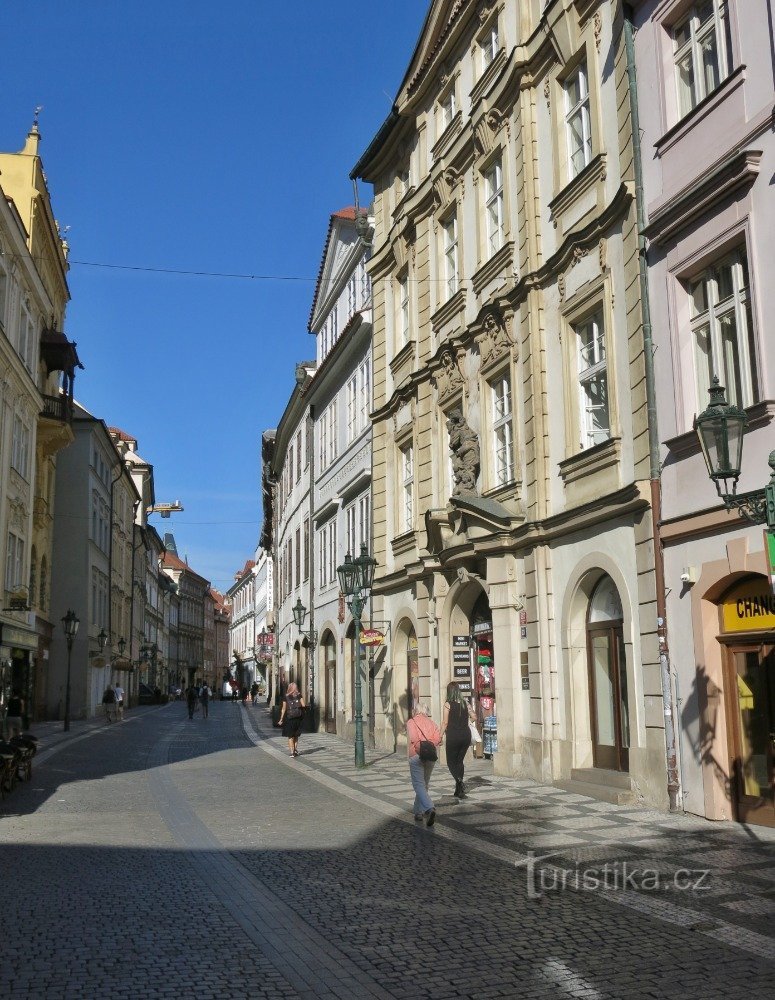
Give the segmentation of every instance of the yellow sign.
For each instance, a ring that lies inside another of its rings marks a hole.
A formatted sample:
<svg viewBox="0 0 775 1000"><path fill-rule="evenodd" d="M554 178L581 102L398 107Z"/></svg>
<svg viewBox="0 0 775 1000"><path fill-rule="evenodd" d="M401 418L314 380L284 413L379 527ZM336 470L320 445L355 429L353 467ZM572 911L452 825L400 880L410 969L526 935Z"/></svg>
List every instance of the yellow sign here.
<svg viewBox="0 0 775 1000"><path fill-rule="evenodd" d="M721 605L722 613L722 627L724 632L735 632L758 631L775 629L775 597L769 587L769 582L764 578L748 579L736 587L725 596Z"/></svg>

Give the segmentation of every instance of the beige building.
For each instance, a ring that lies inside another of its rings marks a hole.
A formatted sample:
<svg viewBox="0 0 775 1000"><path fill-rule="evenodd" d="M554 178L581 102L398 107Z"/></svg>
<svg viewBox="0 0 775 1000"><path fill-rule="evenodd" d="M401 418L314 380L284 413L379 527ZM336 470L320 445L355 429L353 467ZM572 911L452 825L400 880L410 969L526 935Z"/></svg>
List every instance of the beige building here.
<svg viewBox="0 0 775 1000"><path fill-rule="evenodd" d="M371 611L391 632L374 665L375 740L383 747L399 744L412 702L427 702L438 720L449 680L457 680L470 696L497 773L525 775L617 801L666 805L664 712L657 640L644 357L640 312L628 87L620 5L606 0L525 0L515 3L438 0L432 4L391 112L352 173L374 185L376 233L371 268L374 312L373 553L379 562Z"/></svg>
<svg viewBox="0 0 775 1000"><path fill-rule="evenodd" d="M0 704L13 687L21 692L31 719L45 715L52 637L63 627L50 610L53 524L57 453L72 442L73 380L79 361L75 347L62 332L69 293L67 282L67 248L59 234L38 149L40 137L36 121L19 153L0 153L0 440L0 556L3 568L3 600L0 606Z"/></svg>

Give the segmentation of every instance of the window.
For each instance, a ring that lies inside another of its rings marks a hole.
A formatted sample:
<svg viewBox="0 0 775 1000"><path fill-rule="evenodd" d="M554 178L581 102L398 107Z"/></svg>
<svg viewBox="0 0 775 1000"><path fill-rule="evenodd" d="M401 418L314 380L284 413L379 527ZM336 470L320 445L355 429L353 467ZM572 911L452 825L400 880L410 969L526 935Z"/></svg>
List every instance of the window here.
<svg viewBox="0 0 775 1000"><path fill-rule="evenodd" d="M725 39L726 27L724 14L725 0L706 0L693 6L687 17L673 29L674 54L680 113L683 117L717 87L728 74Z"/></svg>
<svg viewBox="0 0 775 1000"><path fill-rule="evenodd" d="M291 440L288 451L285 469L287 479L288 493L292 490L294 483L294 442Z"/></svg>
<svg viewBox="0 0 775 1000"><path fill-rule="evenodd" d="M606 357L605 332L602 319L602 315L598 313L582 323L575 326L578 349L578 361L580 404L580 447L584 449L606 440L610 437Z"/></svg>
<svg viewBox="0 0 775 1000"><path fill-rule="evenodd" d="M91 579L91 624L97 627L104 628L108 621L108 577L95 568L92 568Z"/></svg>
<svg viewBox="0 0 775 1000"><path fill-rule="evenodd" d="M366 270L366 262L362 261L360 265L361 283L361 307L364 308L370 303L371 297L371 283L370 278Z"/></svg>
<svg viewBox="0 0 775 1000"><path fill-rule="evenodd" d="M320 586L324 587L336 581L337 577L336 570L337 566L336 545L337 534L336 529L336 521L332 520L319 531L319 543L320 565L319 574Z"/></svg>
<svg viewBox="0 0 775 1000"><path fill-rule="evenodd" d="M319 424L319 463L321 471L327 467L328 444L328 427L329 425L328 412L326 409L321 416Z"/></svg>
<svg viewBox="0 0 775 1000"><path fill-rule="evenodd" d="M406 272L397 279L396 300L396 352L408 343L410 338L409 329L409 286L408 275Z"/></svg>
<svg viewBox="0 0 775 1000"><path fill-rule="evenodd" d="M450 87L442 96L439 101L440 123L440 132L443 132L452 122L456 113L456 104L454 87Z"/></svg>
<svg viewBox="0 0 775 1000"><path fill-rule="evenodd" d="M499 486L512 482L514 478L512 403L510 381L508 375L501 375L490 384L492 403L492 419L494 458L494 484Z"/></svg>
<svg viewBox="0 0 775 1000"><path fill-rule="evenodd" d="M367 549L370 547L370 499L369 495L362 496L358 502L359 516L359 532L360 542L366 545Z"/></svg>
<svg viewBox="0 0 775 1000"><path fill-rule="evenodd" d="M408 192L410 187L410 173L408 165L405 165L400 168L397 175L398 183L398 195L400 201Z"/></svg>
<svg viewBox="0 0 775 1000"><path fill-rule="evenodd" d="M484 176L485 184L485 208L487 234L487 252L490 257L503 246L504 226L502 169L501 161L497 160L486 171Z"/></svg>
<svg viewBox="0 0 775 1000"><path fill-rule="evenodd" d="M323 414L323 422L326 427L325 437L326 437L327 452L322 458L321 467L324 468L332 463L336 458L338 453L337 428L337 401L335 398L325 410Z"/></svg>
<svg viewBox="0 0 775 1000"><path fill-rule="evenodd" d="M698 410L707 406L708 392L713 376L717 375L727 390L729 402L743 408L756 401L758 394L755 371L747 261L744 251L737 250L704 272L690 284L691 327L695 349Z"/></svg>
<svg viewBox="0 0 775 1000"><path fill-rule="evenodd" d="M15 414L13 424L12 452L11 459L11 467L24 479L28 479L29 449L29 441L30 433L28 428L21 418Z"/></svg>
<svg viewBox="0 0 775 1000"><path fill-rule="evenodd" d="M360 419L359 421L360 429L363 430L369 425L369 420L371 408L371 401L370 358L366 358L361 364L359 369L360 393Z"/></svg>
<svg viewBox="0 0 775 1000"><path fill-rule="evenodd" d="M591 135L588 80L586 63L582 63L565 82L565 96L566 110L565 119L571 178L576 176L591 161Z"/></svg>
<svg viewBox="0 0 775 1000"><path fill-rule="evenodd" d="M309 579L310 532L310 522L309 518L305 518L303 525L303 580L306 581Z"/></svg>
<svg viewBox="0 0 775 1000"><path fill-rule="evenodd" d="M442 223L444 264L447 298L451 298L457 291L458 285L458 241L457 218L454 214L452 217Z"/></svg>
<svg viewBox="0 0 775 1000"><path fill-rule="evenodd" d="M5 574L5 589L10 591L22 585L23 581L24 547L24 541L12 532L8 532L7 543Z"/></svg>
<svg viewBox="0 0 775 1000"><path fill-rule="evenodd" d="M295 452L296 450L296 481L300 483L302 470L302 433L300 428L296 435Z"/></svg>
<svg viewBox="0 0 775 1000"><path fill-rule="evenodd" d="M496 19L489 27L485 33L479 40L479 45L481 56L481 66L482 72L493 62L499 50L498 24Z"/></svg>
<svg viewBox="0 0 775 1000"><path fill-rule="evenodd" d="M345 517L346 537L345 542L346 552L354 556L358 554L356 534L356 507L354 503L345 509Z"/></svg>
<svg viewBox="0 0 775 1000"><path fill-rule="evenodd" d="M6 309L8 294L8 277L5 265L3 248L0 244L0 329L6 330Z"/></svg>
<svg viewBox="0 0 775 1000"><path fill-rule="evenodd" d="M296 529L295 548L295 574L296 588L300 588L301 582L301 525Z"/></svg>
<svg viewBox="0 0 775 1000"><path fill-rule="evenodd" d="M358 392L357 375L353 375L347 384L346 389L347 421L347 438L348 444L354 440L358 432Z"/></svg>
<svg viewBox="0 0 775 1000"><path fill-rule="evenodd" d="M408 445L401 449L401 501L400 505L401 531L410 531L413 527L413 483L414 479L413 460L413 445Z"/></svg>
<svg viewBox="0 0 775 1000"><path fill-rule="evenodd" d="M354 315L357 309L357 278L354 272L349 279L347 285L347 300L348 304L347 311L348 320Z"/></svg>

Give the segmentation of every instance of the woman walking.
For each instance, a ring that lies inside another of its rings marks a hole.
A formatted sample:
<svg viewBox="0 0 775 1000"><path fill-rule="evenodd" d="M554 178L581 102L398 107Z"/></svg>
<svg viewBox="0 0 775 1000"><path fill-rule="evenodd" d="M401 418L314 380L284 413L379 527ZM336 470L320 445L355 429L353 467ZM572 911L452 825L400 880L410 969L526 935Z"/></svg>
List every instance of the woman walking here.
<svg viewBox="0 0 775 1000"><path fill-rule="evenodd" d="M283 699L281 712L278 724L282 727L282 733L288 739L289 755L293 757L299 756L297 746L302 723L305 704L296 683L289 684Z"/></svg>
<svg viewBox="0 0 775 1000"><path fill-rule="evenodd" d="M441 733L442 738L446 735L446 757L448 769L455 780L454 797L465 798L464 780L464 758L471 742L468 707L456 682L450 682L447 686L447 699L444 706Z"/></svg>
<svg viewBox="0 0 775 1000"><path fill-rule="evenodd" d="M429 794L428 785L437 757L435 749L441 741L441 734L433 720L428 717L426 709L422 706L415 708L414 716L407 721L407 750L411 781L415 792L415 797L413 809L415 821L420 823L424 818L428 827L434 826L436 814L434 804ZM428 759L428 755L424 752L426 742L433 745L433 759Z"/></svg>

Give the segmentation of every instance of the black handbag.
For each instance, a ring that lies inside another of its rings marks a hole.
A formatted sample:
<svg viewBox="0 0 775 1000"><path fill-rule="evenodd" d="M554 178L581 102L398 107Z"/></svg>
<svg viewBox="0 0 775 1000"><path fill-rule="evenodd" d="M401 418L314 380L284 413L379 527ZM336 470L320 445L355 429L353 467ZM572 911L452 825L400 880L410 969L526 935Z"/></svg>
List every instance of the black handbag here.
<svg viewBox="0 0 775 1000"><path fill-rule="evenodd" d="M437 762L438 758L437 749L435 744L429 740L421 740L418 745L418 756L421 761ZM422 731L417 724L418 730L422 736Z"/></svg>

